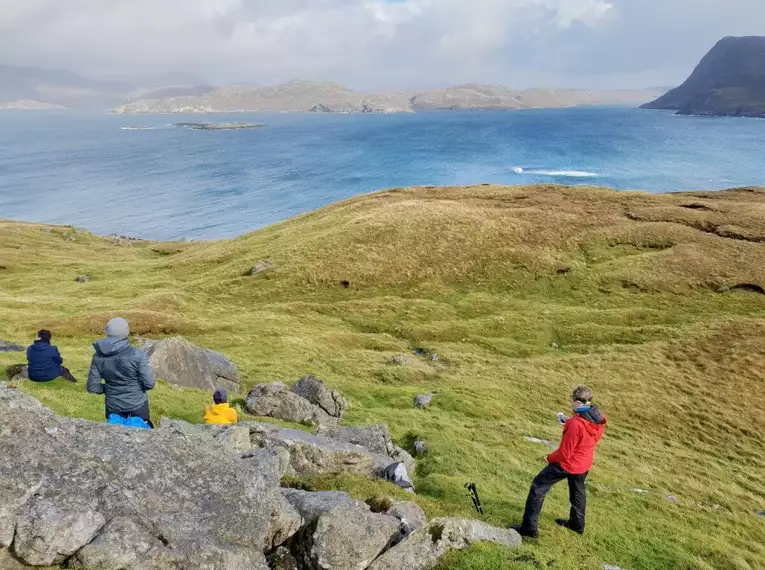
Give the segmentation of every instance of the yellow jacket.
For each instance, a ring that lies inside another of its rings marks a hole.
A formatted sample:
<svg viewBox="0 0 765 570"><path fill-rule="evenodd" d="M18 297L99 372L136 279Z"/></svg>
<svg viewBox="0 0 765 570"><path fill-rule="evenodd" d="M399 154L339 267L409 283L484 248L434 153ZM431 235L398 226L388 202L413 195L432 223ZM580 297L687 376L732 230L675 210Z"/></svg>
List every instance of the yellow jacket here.
<svg viewBox="0 0 765 570"><path fill-rule="evenodd" d="M206 406L204 414L204 420L205 424L233 424L237 422L237 413L235 409L230 408L229 403L222 403L211 406Z"/></svg>

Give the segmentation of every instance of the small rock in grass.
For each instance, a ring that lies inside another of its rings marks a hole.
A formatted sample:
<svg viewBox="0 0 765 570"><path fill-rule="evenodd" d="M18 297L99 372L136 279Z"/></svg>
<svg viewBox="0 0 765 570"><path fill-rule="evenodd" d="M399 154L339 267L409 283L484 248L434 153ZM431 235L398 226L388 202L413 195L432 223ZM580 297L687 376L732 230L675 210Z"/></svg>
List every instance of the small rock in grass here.
<svg viewBox="0 0 765 570"><path fill-rule="evenodd" d="M251 270L250 275L254 276L255 275L259 274L271 269L275 268L277 266L273 262L266 260L261 260L256 263Z"/></svg>
<svg viewBox="0 0 765 570"><path fill-rule="evenodd" d="M394 355L390 360L390 364L398 366L408 366L413 363L411 359L403 355Z"/></svg>
<svg viewBox="0 0 765 570"><path fill-rule="evenodd" d="M417 456L421 456L426 454L428 450L428 445L426 441L422 440L416 440L414 443L415 452Z"/></svg>
<svg viewBox="0 0 765 570"><path fill-rule="evenodd" d="M676 498L678 497L672 496L671 495L666 497L666 500L675 504L679 502L680 501Z"/></svg>
<svg viewBox="0 0 765 570"><path fill-rule="evenodd" d="M24 347L8 341L6 341L0 338L0 352L22 352L24 349Z"/></svg>
<svg viewBox="0 0 765 570"><path fill-rule="evenodd" d="M86 282L91 281L91 276L89 275L80 275L76 277L75 281L79 283L83 283Z"/></svg>
<svg viewBox="0 0 765 570"><path fill-rule="evenodd" d="M435 394L423 394L415 396L415 406L419 409L423 409L428 406L431 402Z"/></svg>
<svg viewBox="0 0 765 570"><path fill-rule="evenodd" d="M632 489L633 492L639 494L647 494L650 492L647 490L636 488L634 489Z"/></svg>
<svg viewBox="0 0 765 570"><path fill-rule="evenodd" d="M533 443L542 444L552 449L556 449L557 445L550 441L534 437L528 436L523 439L529 442Z"/></svg>
<svg viewBox="0 0 765 570"><path fill-rule="evenodd" d="M434 362L441 360L438 354L435 353L431 355L431 361Z"/></svg>
<svg viewBox="0 0 765 570"><path fill-rule="evenodd" d="M765 517L765 509L761 510L756 514L761 517Z"/></svg>
<svg viewBox="0 0 765 570"><path fill-rule="evenodd" d="M623 570L621 567L613 565L608 564L604 564L603 566L603 570Z"/></svg>
<svg viewBox="0 0 765 570"><path fill-rule="evenodd" d="M66 238L66 241L70 241L71 242L76 241L76 238L74 236L70 236Z"/></svg>

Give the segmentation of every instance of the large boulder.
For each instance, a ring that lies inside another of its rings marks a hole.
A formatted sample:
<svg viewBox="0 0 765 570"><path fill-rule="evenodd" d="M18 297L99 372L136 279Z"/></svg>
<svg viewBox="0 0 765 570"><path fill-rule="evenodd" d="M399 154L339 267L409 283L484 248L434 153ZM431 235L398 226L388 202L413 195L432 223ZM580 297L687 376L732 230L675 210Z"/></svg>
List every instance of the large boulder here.
<svg viewBox="0 0 765 570"><path fill-rule="evenodd" d="M238 391L241 385L241 379L236 367L222 355L214 351L197 346L180 337L176 337L155 341L146 341L143 346L149 358L150 364L157 376L176 386L189 387L211 392L220 386L232 392Z"/></svg>
<svg viewBox="0 0 765 570"><path fill-rule="evenodd" d="M336 491L324 491L312 492L289 488L285 488L280 491L283 496L297 511L303 519L305 524L311 524L324 514L334 509L347 504L354 503L353 499L348 493Z"/></svg>
<svg viewBox="0 0 765 570"><path fill-rule="evenodd" d="M162 417L159 424L159 429L166 430L181 436L190 442L214 446L241 454L250 451L253 447L250 440L250 431L247 426L234 424L230 425L212 425L192 424L182 420L178 420ZM262 456L260 466L265 468L266 457Z"/></svg>
<svg viewBox="0 0 765 570"><path fill-rule="evenodd" d="M198 569L221 570L232 568L265 569L264 545L268 544L273 507L278 500L277 489L252 461L242 461L236 451L182 435L171 429L141 430L58 417L31 397L16 390L0 387L0 491L0 550L10 542L10 554L27 565L67 565L134 570Z"/></svg>
<svg viewBox="0 0 765 570"><path fill-rule="evenodd" d="M306 399L292 392L286 384L279 382L260 384L254 386L248 394L245 403L245 409L250 414L262 417L270 417L286 421L310 425L320 424L328 415Z"/></svg>
<svg viewBox="0 0 765 570"><path fill-rule="evenodd" d="M288 499L280 494L277 494L272 505L271 522L267 540L264 551L271 551L283 544L299 531L303 526L304 520L299 511L292 505Z"/></svg>
<svg viewBox="0 0 765 570"><path fill-rule="evenodd" d="M396 462L388 456L371 452L360 446L330 439L298 430L257 422L240 423L249 427L251 441L255 446L272 449L281 447L290 453L290 473L302 475L331 474L347 473L372 477L384 477L386 468Z"/></svg>
<svg viewBox="0 0 765 570"><path fill-rule="evenodd" d="M361 446L373 453L386 455L390 457L396 462L402 462L406 466L408 473L413 473L415 468L415 461L409 453L393 443L389 429L386 424L375 424L349 427L341 426L321 426L317 429L316 434L331 439Z"/></svg>
<svg viewBox="0 0 765 570"><path fill-rule="evenodd" d="M313 376L305 376L298 381L292 389L293 393L299 395L320 408L327 414L332 417L340 419L348 406L346 399L338 392L329 388L320 380Z"/></svg>
<svg viewBox="0 0 765 570"><path fill-rule="evenodd" d="M424 527L416 531L403 541L380 556L369 566L368 570L423 570L432 566L444 555L452 549L458 550L466 548L478 542L491 542L515 549L521 545L521 536L513 530L496 528L479 521L465 519L445 518L436 518Z"/></svg>
<svg viewBox="0 0 765 570"><path fill-rule="evenodd" d="M405 538L415 531L423 527L427 524L427 518L422 508L414 502L404 501L393 501L390 506L384 513L395 518L400 521L400 531L401 539Z"/></svg>
<svg viewBox="0 0 765 570"><path fill-rule="evenodd" d="M0 352L20 352L24 351L24 347L14 343L5 340L0 337Z"/></svg>
<svg viewBox="0 0 765 570"><path fill-rule="evenodd" d="M339 506L318 517L314 523L302 531L300 545L301 557L305 567L312 570L365 570L383 550L387 548L399 534L399 520L387 515L372 513L364 503L354 501Z"/></svg>

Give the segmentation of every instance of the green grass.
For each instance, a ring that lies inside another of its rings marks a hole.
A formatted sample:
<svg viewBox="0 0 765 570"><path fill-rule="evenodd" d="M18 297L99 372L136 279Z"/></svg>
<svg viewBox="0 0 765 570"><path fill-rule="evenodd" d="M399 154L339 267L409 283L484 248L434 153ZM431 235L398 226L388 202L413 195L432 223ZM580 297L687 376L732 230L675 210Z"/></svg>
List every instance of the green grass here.
<svg viewBox="0 0 765 570"><path fill-rule="evenodd" d="M519 521L529 483L543 464L547 448L524 441L526 435L557 441L560 431L553 413L565 410L573 385L588 383L610 422L589 480L588 532L581 538L555 526L553 518L567 514L567 490L562 485L550 494L541 521L541 538L513 551L483 545L445 558L438 570L553 568L575 570L613 564L629 570L765 569L765 520L755 514L765 507L765 296L734 285L765 285L765 193L752 189L710 194L647 195L592 188L491 187L395 190L349 200L227 242L121 245L67 228L44 228L30 224L0 222L0 337L21 343L39 328L51 328L68 366L84 380L95 340L109 316L126 315L140 336L180 335L222 352L237 363L247 383L294 380L313 373L344 393L352 403L345 424L388 422L395 440L406 445L416 436L429 441L429 454L418 463L417 500L430 515L476 516L462 484L477 482L490 524L507 525ZM103 420L103 400L84 393L84 386L57 381L49 385L22 385L61 414ZM152 413L199 422L211 395L161 384L151 395ZM347 489L361 499L395 492L387 484L350 477L317 477L300 483L318 489ZM431 407L421 412L411 405L415 393L437 392ZM252 278L245 275L260 258L274 261L278 268ZM413 357L414 365L402 367L387 363L395 353ZM411 354L416 347L439 353L437 362ZM0 366L16 363L20 355L0 354ZM90 283L73 282L82 272L94 276Z"/></svg>

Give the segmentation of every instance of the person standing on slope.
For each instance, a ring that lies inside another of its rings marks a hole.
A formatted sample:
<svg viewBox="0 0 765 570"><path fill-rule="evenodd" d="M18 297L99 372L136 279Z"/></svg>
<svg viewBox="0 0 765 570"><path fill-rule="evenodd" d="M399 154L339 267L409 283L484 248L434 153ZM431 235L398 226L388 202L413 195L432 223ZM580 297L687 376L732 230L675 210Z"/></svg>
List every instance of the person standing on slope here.
<svg viewBox="0 0 765 570"><path fill-rule="evenodd" d="M95 350L87 382L87 392L94 394L105 394L105 413L107 420L112 413L124 418L139 417L151 425L147 392L155 387L155 377L144 352L131 346L129 340L129 322L122 318L114 318L108 322L105 331L107 336L93 344Z"/></svg>
<svg viewBox="0 0 765 570"><path fill-rule="evenodd" d="M562 441L558 448L547 457L548 464L533 480L527 499L522 524L511 527L524 537L533 538L538 537L538 520L546 495L555 484L563 480L568 480L571 507L569 519L556 519L557 524L582 535L585 527L586 493L585 480L593 464L595 447L602 437L606 423L605 419L597 408L591 404L593 396L591 390L582 384L574 390L571 399L575 415L564 422Z"/></svg>

